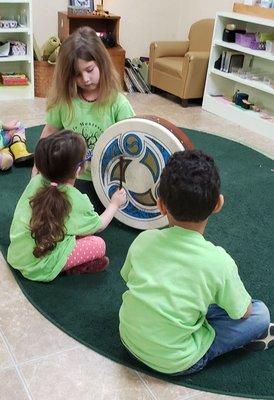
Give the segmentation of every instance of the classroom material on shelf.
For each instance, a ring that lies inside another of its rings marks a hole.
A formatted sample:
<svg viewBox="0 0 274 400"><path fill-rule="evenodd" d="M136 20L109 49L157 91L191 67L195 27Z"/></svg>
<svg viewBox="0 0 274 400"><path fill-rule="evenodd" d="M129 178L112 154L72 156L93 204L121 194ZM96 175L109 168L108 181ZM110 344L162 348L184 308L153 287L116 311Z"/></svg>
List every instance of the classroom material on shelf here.
<svg viewBox="0 0 274 400"><path fill-rule="evenodd" d="M0 46L0 57L17 56L22 56L27 54L27 48L26 44L20 41L11 40L4 43Z"/></svg>
<svg viewBox="0 0 274 400"><path fill-rule="evenodd" d="M239 52L227 51L223 51L222 54L220 68L216 68L219 69L224 72L230 73L231 72L233 68L242 68L244 63L244 58L245 58L244 54L238 53Z"/></svg>
<svg viewBox="0 0 274 400"><path fill-rule="evenodd" d="M10 72L12 73L0 73L0 77L1 83L5 86L11 86L24 85L28 85L29 81L26 75L27 74L21 73L21 74Z"/></svg>
<svg viewBox="0 0 274 400"><path fill-rule="evenodd" d="M222 40L228 43L234 43L240 46L249 48L253 50L265 50L269 53L274 54L274 32L247 32L246 29L241 29L237 28L237 24L228 23L225 27L223 31Z"/></svg>
<svg viewBox="0 0 274 400"><path fill-rule="evenodd" d="M271 53L269 54L274 54L274 41L271 41L267 40L266 43L266 52Z"/></svg>
<svg viewBox="0 0 274 400"><path fill-rule="evenodd" d="M222 40L226 42L233 43L235 43L236 33L240 33L242 34L246 33L246 30L244 29L237 29L236 25L234 24L227 24L223 32Z"/></svg>
<svg viewBox="0 0 274 400"><path fill-rule="evenodd" d="M12 29L17 27L18 25L17 21L15 20L8 20L0 19L0 28L7 29Z"/></svg>
<svg viewBox="0 0 274 400"><path fill-rule="evenodd" d="M265 42L260 40L260 35L256 33L252 32L248 33L247 32L242 34L240 33L236 33L235 38L235 43L241 46L249 48L255 50L265 50Z"/></svg>
<svg viewBox="0 0 274 400"><path fill-rule="evenodd" d="M5 57L9 56L10 52L10 42L7 42L0 45L0 57Z"/></svg>
<svg viewBox="0 0 274 400"><path fill-rule="evenodd" d="M22 8L18 13L15 19L13 16L15 14L11 13L13 18L6 17L8 16L4 17L1 14L0 21L0 28L6 29L23 28L27 28L28 24L28 19L27 10L24 8ZM9 3L8 0L7 3Z"/></svg>

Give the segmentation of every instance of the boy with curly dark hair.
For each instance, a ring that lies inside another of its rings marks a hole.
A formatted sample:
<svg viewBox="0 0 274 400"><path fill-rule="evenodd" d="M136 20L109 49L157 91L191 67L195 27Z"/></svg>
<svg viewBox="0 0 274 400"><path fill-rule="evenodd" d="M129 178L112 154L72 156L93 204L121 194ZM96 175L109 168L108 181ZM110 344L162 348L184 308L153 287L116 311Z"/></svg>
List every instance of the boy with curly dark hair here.
<svg viewBox="0 0 274 400"><path fill-rule="evenodd" d="M127 284L128 289L123 296L123 301L120 311L120 334L122 342L130 353L152 369L169 374L189 374L202 370L209 361L222 354L244 346L256 349L274 346L274 326L270 322L269 310L264 303L258 300L252 300L239 277L236 264L223 248L216 246L205 239L203 235L210 215L221 211L225 200L220 192L220 177L213 159L201 151L191 150L172 154L162 173L160 181L158 205L160 211L169 219L169 227L161 230L149 230L141 233L132 244L121 272L123 278Z"/></svg>

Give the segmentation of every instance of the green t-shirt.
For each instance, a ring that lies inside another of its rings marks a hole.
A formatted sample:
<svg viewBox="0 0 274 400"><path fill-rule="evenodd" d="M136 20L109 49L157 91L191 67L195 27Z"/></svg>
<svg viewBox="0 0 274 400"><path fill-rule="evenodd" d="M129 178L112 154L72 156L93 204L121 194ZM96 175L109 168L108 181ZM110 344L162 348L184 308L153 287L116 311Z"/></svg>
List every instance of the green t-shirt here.
<svg viewBox="0 0 274 400"><path fill-rule="evenodd" d="M95 144L100 135L109 127L117 122L134 116L134 112L127 98L120 92L113 103L107 104L100 108L97 108L96 104L84 101L79 98L73 99L73 118L70 118L69 109L66 104L54 107L47 112L46 119L46 123L58 129L68 129L80 134L83 136L86 142L88 149L93 150ZM81 175L81 179L91 180L90 166L88 165L85 173Z"/></svg>
<svg viewBox="0 0 274 400"><path fill-rule="evenodd" d="M251 300L238 274L237 267L232 258L222 249L205 240L203 236L196 231L188 230L176 226L160 230L149 230L141 233L130 246L127 257L122 269L121 274L127 285L128 289L123 295L123 301L120 311L120 336L126 347L139 359L151 368L164 373L174 373L184 371L196 363L207 351L213 342L215 335L214 330L206 320L207 311L210 304L216 304L225 309L232 319L240 319L245 313Z"/></svg>
<svg viewBox="0 0 274 400"><path fill-rule="evenodd" d="M101 220L99 216L95 211L87 195L83 194L74 187L70 185L61 185L58 189L66 193L71 204L71 211L65 223L66 231L64 239L56 245L53 251L46 255L40 258L34 257L33 252L35 244L30 232L29 225L31 214L31 208L29 202L30 199L42 186L50 184L39 174L30 180L18 203L14 215L10 231L10 244L7 259L10 265L15 269L20 270L24 277L36 281L51 281L58 275L65 265L68 257L71 253L76 244L75 236L82 236L92 234L98 230L101 225Z"/></svg>

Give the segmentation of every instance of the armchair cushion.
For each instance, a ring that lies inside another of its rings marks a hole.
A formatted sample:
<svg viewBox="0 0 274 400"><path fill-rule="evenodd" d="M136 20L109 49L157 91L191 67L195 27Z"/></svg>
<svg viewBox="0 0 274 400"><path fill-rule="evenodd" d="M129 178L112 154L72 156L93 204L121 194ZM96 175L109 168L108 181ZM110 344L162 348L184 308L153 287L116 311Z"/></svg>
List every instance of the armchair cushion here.
<svg viewBox="0 0 274 400"><path fill-rule="evenodd" d="M169 75L176 77L182 77L182 67L184 58L182 57L165 57L161 58L158 58L155 60L154 67L156 70L161 71Z"/></svg>

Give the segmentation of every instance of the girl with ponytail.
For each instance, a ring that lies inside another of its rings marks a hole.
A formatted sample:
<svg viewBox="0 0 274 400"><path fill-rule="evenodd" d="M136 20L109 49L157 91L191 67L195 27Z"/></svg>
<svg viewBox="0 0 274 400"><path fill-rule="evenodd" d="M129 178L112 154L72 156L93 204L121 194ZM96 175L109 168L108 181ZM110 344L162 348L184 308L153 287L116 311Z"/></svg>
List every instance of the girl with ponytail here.
<svg viewBox="0 0 274 400"><path fill-rule="evenodd" d="M87 195L83 194L74 187L76 178L83 172L85 163L86 145L84 139L79 135L70 131L61 131L61 132L40 140L37 145L35 153L35 161L39 174L32 178L21 197L16 208L10 231L10 245L8 251L8 262L14 268L20 270L24 277L36 281L52 281L60 272L73 273L85 273L96 272L107 267L109 259L105 256L106 246L103 239L93 234L106 228L111 221L117 209L126 202L126 194L123 188L115 192L108 207L100 216L96 213Z"/></svg>

